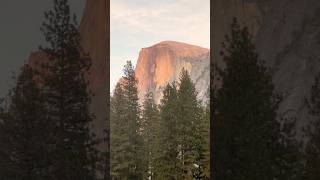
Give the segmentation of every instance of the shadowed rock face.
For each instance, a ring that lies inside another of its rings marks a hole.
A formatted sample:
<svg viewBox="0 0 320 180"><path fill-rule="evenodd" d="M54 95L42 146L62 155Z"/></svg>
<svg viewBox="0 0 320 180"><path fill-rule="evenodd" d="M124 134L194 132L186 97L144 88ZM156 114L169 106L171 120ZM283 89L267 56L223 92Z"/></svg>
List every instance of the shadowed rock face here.
<svg viewBox="0 0 320 180"><path fill-rule="evenodd" d="M138 80L138 85L139 97L141 101L147 91L153 92L155 97L156 102L159 103L162 96L162 91L165 86L169 83L173 81L178 81L180 73L183 67L188 70L191 76L191 79L195 82L197 90L199 91L199 98L203 99L208 88L209 80L209 50L201 47L178 42L170 41L165 41L147 48L143 48L140 52L136 67L136 76Z"/></svg>
<svg viewBox="0 0 320 180"><path fill-rule="evenodd" d="M90 57L92 61L92 66L90 70L90 75L88 76L89 82L89 89L94 95L92 99L91 110L95 117L96 118L93 123L93 128L98 137L104 137L104 130L108 129L107 116L107 104L109 88L109 79L110 75L109 70L109 45L108 41L109 35L109 30L106 25L109 24L109 13L107 9L107 0L87 0L79 30L80 31L81 41L82 46L86 52L88 52Z"/></svg>
<svg viewBox="0 0 320 180"><path fill-rule="evenodd" d="M92 129L95 134L99 137L105 137L105 130L109 128L107 121L107 104L109 88L108 86L109 82L109 56L108 58L109 46L108 42L109 34L109 30L106 25L110 23L109 22L107 4L107 0L87 0L85 8L79 29L81 38L81 44L84 49L89 55L92 61L92 65L90 70L90 74L86 77L89 81L89 89L93 96L90 108L92 113L94 114L95 118L92 124ZM30 55L28 63L31 67L36 67L44 61L48 61L48 59L44 53L40 52L35 52ZM107 148L107 144L102 144L101 146L102 150Z"/></svg>
<svg viewBox="0 0 320 180"><path fill-rule="evenodd" d="M247 26L253 35L253 40L260 58L266 61L267 65L273 69L273 80L278 91L284 93L284 99L280 106L279 115L289 117L293 116L297 118L297 124L299 129L308 123L311 117L308 114L305 99L310 96L310 90L315 77L320 70L320 63L319 59L320 55L320 46L319 42L320 38L320 1L316 0L284 0L280 1L276 0L232 0L228 1L222 0L214 0L213 3L214 8L213 21L215 25L212 30L214 39L212 48L216 50L213 56L213 61L221 65L221 58L219 54L224 35L230 33L230 24L233 17L237 17L241 25Z"/></svg>

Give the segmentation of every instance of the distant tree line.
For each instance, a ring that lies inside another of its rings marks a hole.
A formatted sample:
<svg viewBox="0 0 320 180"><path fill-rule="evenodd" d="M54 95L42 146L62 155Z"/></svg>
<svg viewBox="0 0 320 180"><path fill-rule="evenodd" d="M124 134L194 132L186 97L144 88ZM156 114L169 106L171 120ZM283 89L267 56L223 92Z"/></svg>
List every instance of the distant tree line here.
<svg viewBox="0 0 320 180"><path fill-rule="evenodd" d="M129 60L124 68L124 76L117 84L111 98L111 165L111 179L177 179L210 179L210 170L209 163L210 159L209 146L209 111L208 104L201 103L197 98L197 93L195 86L186 70L182 70L179 81L168 84L163 91L163 96L160 105L156 105L152 92L147 92L140 107L139 103L137 87L137 82L132 64Z"/></svg>

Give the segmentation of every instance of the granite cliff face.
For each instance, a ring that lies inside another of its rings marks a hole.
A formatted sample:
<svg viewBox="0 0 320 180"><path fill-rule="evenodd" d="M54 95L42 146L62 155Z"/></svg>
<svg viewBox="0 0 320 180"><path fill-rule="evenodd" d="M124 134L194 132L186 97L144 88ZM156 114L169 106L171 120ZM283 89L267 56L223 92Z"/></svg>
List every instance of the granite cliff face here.
<svg viewBox="0 0 320 180"><path fill-rule="evenodd" d="M178 82L180 73L183 67L189 71L191 78L195 84L197 89L199 93L199 99L205 99L205 95L207 91L209 84L209 76L210 70L209 65L210 61L209 54L209 50L201 47L178 42L170 41L165 41L147 48L143 48L140 52L136 67L136 76L138 80L138 84L139 98L142 100L146 92L150 91L154 93L156 103L159 103L162 96L162 90L169 82L176 81Z"/></svg>
<svg viewBox="0 0 320 180"><path fill-rule="evenodd" d="M91 107L91 111L94 115L95 119L93 123L93 128L98 137L105 137L105 132L103 131L109 129L107 121L108 116L107 111L107 106L109 87L108 85L110 76L109 57L109 28L107 27L109 23L109 10L107 6L107 0L87 0L83 15L79 29L81 38L81 42L82 46L86 52L88 52L90 57L92 61L92 65L90 71L90 75L88 76L89 82L89 89L94 95L92 99ZM104 148L106 148L107 144L103 144Z"/></svg>
<svg viewBox="0 0 320 180"><path fill-rule="evenodd" d="M280 106L279 115L287 117L297 117L298 130L308 123L311 117L308 114L305 99L310 96L310 90L316 74L320 72L320 63L319 59L320 55L320 1L316 0L233 0L226 1L224 0L213 0L213 22L212 35L213 37L212 48L216 50L213 53L213 61L219 65L222 65L219 53L221 49L221 43L224 39L224 35L229 33L230 29L230 24L233 17L237 17L240 24L248 27L252 34L256 49L261 59L264 59L273 70L273 80L278 91L284 93L284 99Z"/></svg>

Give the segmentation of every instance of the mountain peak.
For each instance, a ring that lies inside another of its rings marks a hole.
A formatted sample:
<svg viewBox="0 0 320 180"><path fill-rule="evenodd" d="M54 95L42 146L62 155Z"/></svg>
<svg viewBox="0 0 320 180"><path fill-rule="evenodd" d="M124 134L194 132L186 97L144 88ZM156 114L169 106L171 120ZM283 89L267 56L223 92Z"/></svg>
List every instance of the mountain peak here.
<svg viewBox="0 0 320 180"><path fill-rule="evenodd" d="M169 46L176 47L189 46L193 46L193 47L197 45L192 45L187 43L175 41L169 40L165 40L167 41L162 41L152 46L162 46L160 45ZM202 47L198 46L199 47L201 48Z"/></svg>
<svg viewBox="0 0 320 180"><path fill-rule="evenodd" d="M200 56L209 52L209 49L198 46L185 43L181 42L173 41L166 40L168 41L163 41L148 47L144 48L141 49L139 56L145 53L152 52L154 53L159 52L172 52L173 55L179 57L191 57Z"/></svg>
<svg viewBox="0 0 320 180"><path fill-rule="evenodd" d="M183 68L187 69L190 73L197 74L195 79L198 79L198 74L194 71L202 71L204 66L197 70L195 66L200 67L199 63L200 64L209 64L209 56L206 56L207 60L203 60L204 55L208 55L210 50L199 46L189 44L181 42L171 41L163 41L161 42L146 48L142 48L140 52L136 67L136 76L138 80L138 84L139 96L142 100L144 95L148 91L154 92L155 99L158 103L162 95L162 89L167 83L178 80L180 72Z"/></svg>

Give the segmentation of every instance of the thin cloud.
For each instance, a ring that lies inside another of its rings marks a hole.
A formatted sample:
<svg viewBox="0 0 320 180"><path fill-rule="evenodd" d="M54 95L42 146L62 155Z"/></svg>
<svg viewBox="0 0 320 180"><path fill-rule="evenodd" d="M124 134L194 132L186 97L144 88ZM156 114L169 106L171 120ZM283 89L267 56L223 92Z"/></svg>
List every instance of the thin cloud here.
<svg viewBox="0 0 320 180"><path fill-rule="evenodd" d="M145 6L142 3L140 7L137 3L145 1L133 0L128 1L122 0L111 0L111 31L115 31L121 29L127 29L134 32L142 32L151 34L157 36L177 37L179 39L185 39L192 42L202 46L209 47L210 27L210 0L177 0L170 3L167 1L153 1Z"/></svg>
<svg viewBox="0 0 320 180"><path fill-rule="evenodd" d="M164 40L174 40L201 46L208 48L210 47L210 0L157 0L153 1L147 0L111 0L110 4L111 22L111 89L114 87L117 81L121 77L123 66L127 60L132 60L133 64L135 65L141 48L147 47Z"/></svg>

